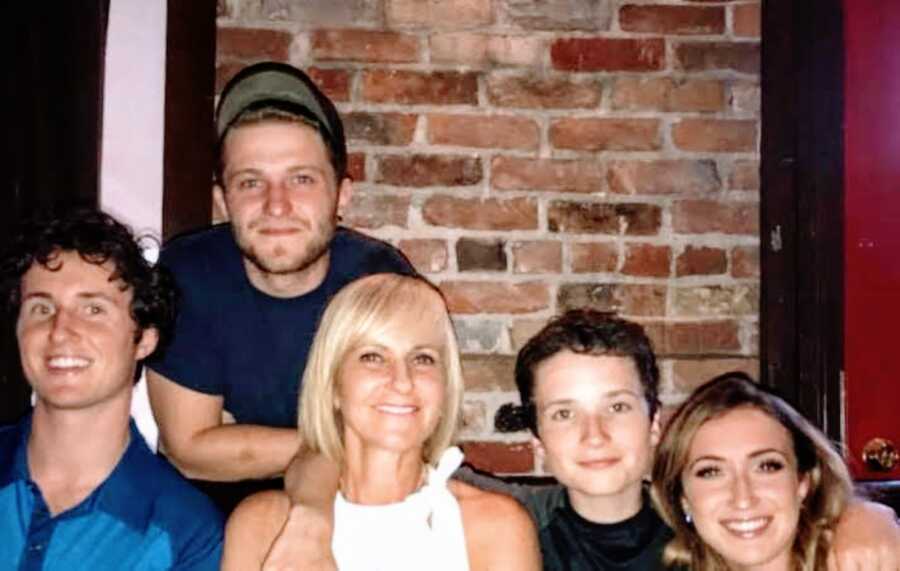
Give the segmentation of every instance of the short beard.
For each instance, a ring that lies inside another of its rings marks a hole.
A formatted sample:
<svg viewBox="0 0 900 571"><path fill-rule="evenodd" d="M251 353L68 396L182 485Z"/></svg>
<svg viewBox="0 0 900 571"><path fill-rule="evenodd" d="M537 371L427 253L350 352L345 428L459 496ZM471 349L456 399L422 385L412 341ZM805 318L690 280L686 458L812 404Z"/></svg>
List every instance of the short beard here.
<svg viewBox="0 0 900 571"><path fill-rule="evenodd" d="M257 252L255 247L249 241L245 240L234 231L235 240L244 258L250 262L264 274L275 275L285 275L297 273L301 273L323 257L328 250L335 232L335 223L322 222L316 227L304 249L292 259L282 260L268 260Z"/></svg>

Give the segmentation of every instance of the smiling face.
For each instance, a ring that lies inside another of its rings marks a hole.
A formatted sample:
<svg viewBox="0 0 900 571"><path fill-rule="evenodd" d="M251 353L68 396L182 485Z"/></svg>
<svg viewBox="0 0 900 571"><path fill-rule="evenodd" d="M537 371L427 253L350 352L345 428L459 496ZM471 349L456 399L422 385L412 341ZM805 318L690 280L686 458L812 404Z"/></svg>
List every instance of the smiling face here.
<svg viewBox="0 0 900 571"><path fill-rule="evenodd" d="M723 557L732 569L789 569L791 552L803 500L808 490L808 480L799 476L791 437L787 430L772 417L755 408L739 408L706 422L697 430L690 447L687 465L682 475L685 512L691 514L697 531L705 542Z"/></svg>
<svg viewBox="0 0 900 571"><path fill-rule="evenodd" d="M639 375L633 359L619 356L579 354L563 350L541 363L534 369L535 387L534 397L539 438L534 444L544 457L547 469L567 488L574 507L584 516L597 521L618 521L636 513L641 504L642 478L650 469L653 448L659 437L658 423L650 418ZM585 514L591 504L601 508Z"/></svg>
<svg viewBox="0 0 900 571"><path fill-rule="evenodd" d="M121 290L122 281L109 281L113 268L108 262L101 265L85 262L76 252L61 252L50 260L51 267L60 267L56 272L36 263L23 276L20 287L22 300L16 328L22 366L25 376L37 394L38 406L62 409L86 409L114 400L130 399L136 362L150 354L157 344L156 329L147 329L135 343L136 325L130 313L132 290Z"/></svg>
<svg viewBox="0 0 900 571"><path fill-rule="evenodd" d="M214 197L218 206L229 218L251 282L261 290L267 291L267 280L273 275L310 274L321 280L328 263L326 254L336 226L338 209L349 201L351 191L349 179L337 182L322 137L311 127L298 122L278 121L266 121L239 126L228 131L223 148L223 188L216 187Z"/></svg>
<svg viewBox="0 0 900 571"><path fill-rule="evenodd" d="M389 450L400 453L414 451L421 455L421 450L438 425L445 399L446 390L444 356L446 342L440 314L436 312L430 315L405 316L388 325L377 337L367 337L350 349L343 357L337 376L335 404L342 418L344 446L350 455L361 449Z"/></svg>

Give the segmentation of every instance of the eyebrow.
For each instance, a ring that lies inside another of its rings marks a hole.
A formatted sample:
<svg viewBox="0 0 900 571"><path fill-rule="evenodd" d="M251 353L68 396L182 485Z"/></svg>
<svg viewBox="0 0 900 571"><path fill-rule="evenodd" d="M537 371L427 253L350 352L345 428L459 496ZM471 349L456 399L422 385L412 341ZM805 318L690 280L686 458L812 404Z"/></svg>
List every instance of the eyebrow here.
<svg viewBox="0 0 900 571"><path fill-rule="evenodd" d="M771 453L775 453L787 460L789 457L784 451L774 448L767 448L765 449L757 450L748 455L749 458L754 458ZM697 458L688 464L687 469L691 469L696 463L703 461L708 461L727 462L726 458L715 455L705 455Z"/></svg>
<svg viewBox="0 0 900 571"><path fill-rule="evenodd" d="M76 294L76 298L88 300L99 299L115 304L115 300L110 296L101 292L93 292L90 291L86 292L80 292ZM29 293L22 298L22 303L31 299L39 299L53 301L53 296L47 292L39 291Z"/></svg>
<svg viewBox="0 0 900 571"><path fill-rule="evenodd" d="M629 389L618 389L601 394L603 399L612 399L621 396L630 396L638 400L642 399L643 397L634 391ZM549 401L540 407L542 409L553 405L574 403L579 400L575 398L562 398Z"/></svg>

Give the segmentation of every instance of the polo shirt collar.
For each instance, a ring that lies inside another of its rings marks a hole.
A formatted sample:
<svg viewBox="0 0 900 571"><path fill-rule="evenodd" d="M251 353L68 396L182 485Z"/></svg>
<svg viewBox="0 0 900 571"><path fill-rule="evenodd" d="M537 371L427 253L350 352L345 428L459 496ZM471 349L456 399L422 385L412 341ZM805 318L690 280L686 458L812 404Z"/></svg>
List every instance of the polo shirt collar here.
<svg viewBox="0 0 900 571"><path fill-rule="evenodd" d="M148 448L133 419L129 423L130 441L125 451L110 474L83 502L71 509L77 512L101 510L137 529L147 529L152 516L154 500L157 496L154 476L159 470L159 461ZM0 487L18 480L32 482L27 459L27 445L32 427L32 414L28 415L10 429L14 432L8 435L15 445L0 448Z"/></svg>

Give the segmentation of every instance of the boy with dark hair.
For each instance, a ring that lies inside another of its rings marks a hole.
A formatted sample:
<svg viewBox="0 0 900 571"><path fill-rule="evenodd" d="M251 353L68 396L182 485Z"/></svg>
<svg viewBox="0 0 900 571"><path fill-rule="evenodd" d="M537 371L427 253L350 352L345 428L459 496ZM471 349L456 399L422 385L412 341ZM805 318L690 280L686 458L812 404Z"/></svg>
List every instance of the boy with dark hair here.
<svg viewBox="0 0 900 571"><path fill-rule="evenodd" d="M0 567L24 569L136 569L217 570L222 546L222 518L208 499L192 487L169 465L150 451L129 416L134 381L139 363L166 342L175 316L175 292L171 278L161 269L148 265L129 230L106 214L93 210L77 210L25 223L0 260L0 296L7 316L14 319L22 369L37 398L33 412L17 424L0 430Z"/></svg>
<svg viewBox="0 0 900 571"><path fill-rule="evenodd" d="M650 342L640 325L592 310L573 310L550 322L519 351L515 372L527 423L534 435L533 444L546 469L563 485L522 497L538 523L545 569L621 569L642 570L661 569L662 551L672 534L652 508L643 481L651 466L653 449L659 438L658 368Z"/></svg>

